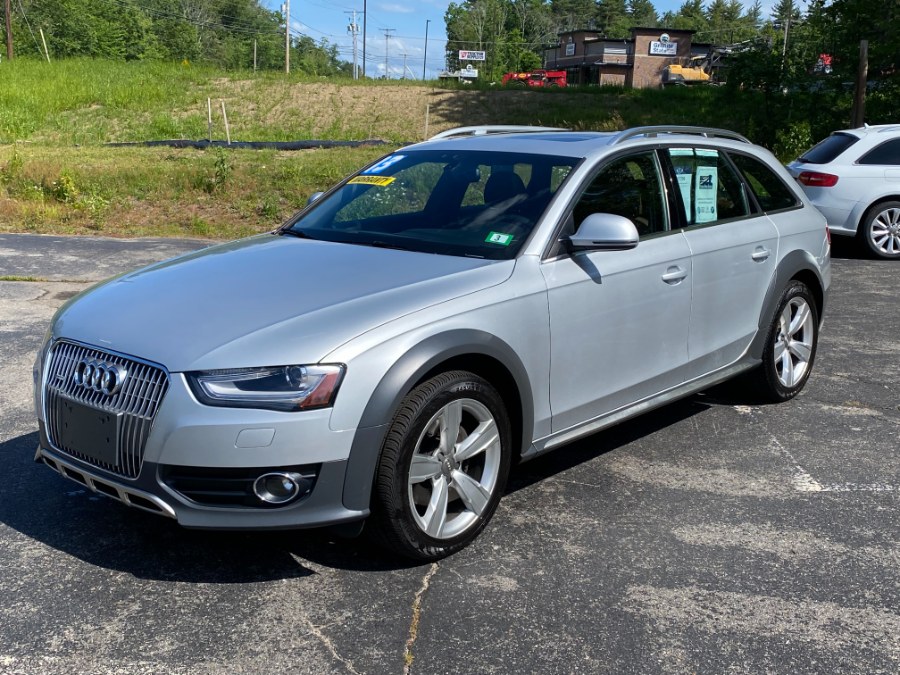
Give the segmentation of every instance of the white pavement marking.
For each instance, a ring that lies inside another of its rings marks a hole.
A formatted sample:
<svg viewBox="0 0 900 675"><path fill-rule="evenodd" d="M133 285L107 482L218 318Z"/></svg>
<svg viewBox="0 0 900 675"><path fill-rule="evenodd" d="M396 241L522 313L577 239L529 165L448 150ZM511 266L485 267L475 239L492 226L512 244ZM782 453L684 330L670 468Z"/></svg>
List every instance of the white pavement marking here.
<svg viewBox="0 0 900 675"><path fill-rule="evenodd" d="M819 482L800 465L789 451L781 445L777 438L772 435L772 443L780 453L788 459L793 466L794 470L791 480L792 485L796 491L805 492L833 492L837 493L854 492L900 492L900 486L883 483L864 484L856 483L844 483L824 484Z"/></svg>

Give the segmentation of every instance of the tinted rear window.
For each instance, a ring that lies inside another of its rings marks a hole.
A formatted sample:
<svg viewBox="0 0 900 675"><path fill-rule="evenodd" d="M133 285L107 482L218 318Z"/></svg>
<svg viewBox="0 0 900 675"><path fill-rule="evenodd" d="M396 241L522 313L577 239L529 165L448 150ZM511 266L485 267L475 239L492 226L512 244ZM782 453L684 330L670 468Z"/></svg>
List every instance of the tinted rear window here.
<svg viewBox="0 0 900 675"><path fill-rule="evenodd" d="M831 162L851 146L858 141L857 137L848 134L836 133L828 137L812 148L799 158L800 162L815 164L823 164Z"/></svg>
<svg viewBox="0 0 900 675"><path fill-rule="evenodd" d="M735 153L731 155L732 160L744 176L752 189L762 209L766 212L770 212L795 207L799 203L797 197L771 169L757 159L744 155Z"/></svg>

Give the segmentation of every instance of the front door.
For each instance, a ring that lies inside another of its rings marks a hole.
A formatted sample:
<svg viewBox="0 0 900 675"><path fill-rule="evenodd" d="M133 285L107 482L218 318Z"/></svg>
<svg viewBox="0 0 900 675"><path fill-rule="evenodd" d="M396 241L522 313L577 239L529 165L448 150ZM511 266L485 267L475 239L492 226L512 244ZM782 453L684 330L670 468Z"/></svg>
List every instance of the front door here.
<svg viewBox="0 0 900 675"><path fill-rule="evenodd" d="M680 384L688 357L687 342L691 309L691 264L689 247L681 231L671 231L657 158L652 150L616 159L604 166L574 203L568 231L573 231L590 213L612 213L630 218L637 225L641 240L633 250L580 252L549 259L542 266L548 292L551 333L550 395L553 418L552 427L554 434Z"/></svg>

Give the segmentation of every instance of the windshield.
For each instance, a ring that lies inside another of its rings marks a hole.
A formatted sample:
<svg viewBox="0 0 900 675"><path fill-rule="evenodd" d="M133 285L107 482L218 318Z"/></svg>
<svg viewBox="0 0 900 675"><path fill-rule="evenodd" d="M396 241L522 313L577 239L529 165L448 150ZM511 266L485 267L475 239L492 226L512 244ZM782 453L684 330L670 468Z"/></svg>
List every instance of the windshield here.
<svg viewBox="0 0 900 675"><path fill-rule="evenodd" d="M530 234L555 193L578 160L573 158L503 152L415 150L388 155L350 179L332 194L316 203L287 227L285 233L321 240L410 250L420 252L499 259L513 258Z"/></svg>

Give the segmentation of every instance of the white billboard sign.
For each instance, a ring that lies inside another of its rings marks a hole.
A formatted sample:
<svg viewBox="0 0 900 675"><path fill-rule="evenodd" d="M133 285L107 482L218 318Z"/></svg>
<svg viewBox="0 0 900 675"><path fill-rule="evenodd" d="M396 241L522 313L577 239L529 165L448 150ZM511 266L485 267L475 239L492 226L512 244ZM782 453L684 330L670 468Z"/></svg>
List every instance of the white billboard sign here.
<svg viewBox="0 0 900 675"><path fill-rule="evenodd" d="M650 41L650 55L673 56L677 56L677 42Z"/></svg>
<svg viewBox="0 0 900 675"><path fill-rule="evenodd" d="M481 51L459 50L459 60L464 61L486 61L486 51Z"/></svg>

